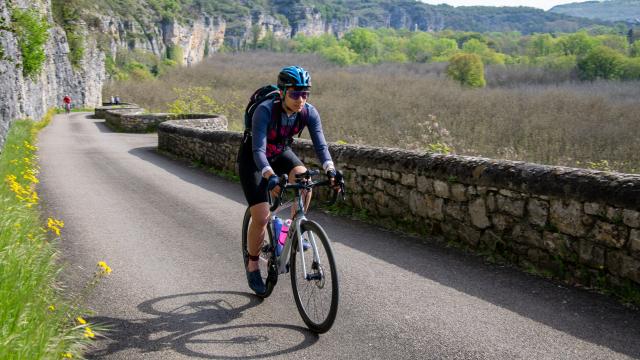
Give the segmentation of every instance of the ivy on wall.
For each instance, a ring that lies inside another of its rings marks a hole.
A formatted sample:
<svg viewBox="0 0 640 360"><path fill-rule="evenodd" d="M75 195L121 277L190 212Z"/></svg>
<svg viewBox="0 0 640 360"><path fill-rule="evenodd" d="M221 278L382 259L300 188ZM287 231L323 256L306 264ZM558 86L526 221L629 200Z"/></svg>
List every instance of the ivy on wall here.
<svg viewBox="0 0 640 360"><path fill-rule="evenodd" d="M45 45L48 39L49 35L48 31L49 25L44 16L34 9L23 9L13 8L11 14L12 22L12 29L17 39L21 52L22 57L23 73L24 77L35 77L40 73L46 59L45 50Z"/></svg>

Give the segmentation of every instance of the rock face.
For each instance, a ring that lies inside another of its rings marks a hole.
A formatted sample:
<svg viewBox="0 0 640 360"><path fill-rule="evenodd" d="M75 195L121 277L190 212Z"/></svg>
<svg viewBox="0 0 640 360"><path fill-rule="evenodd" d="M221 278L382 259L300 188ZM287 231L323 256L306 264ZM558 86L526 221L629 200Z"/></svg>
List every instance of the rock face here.
<svg viewBox="0 0 640 360"><path fill-rule="evenodd" d="M45 46L46 61L41 72L34 78L24 78L22 71L22 56L15 36L11 29L11 14L6 2L0 0L0 23L4 24L0 30L0 45L2 56L0 60L0 149L3 145L11 120L22 118L40 119L49 108L60 106L63 97L68 94L72 98L74 107L87 107L101 104L101 89L105 79L104 54L97 49L97 44L88 37L85 46L85 54L78 68L73 68L68 57L69 48L64 30L54 25L50 11L51 7L50 0L39 2L23 0L13 2L13 6L19 8L37 7L47 18L51 26L48 40Z"/></svg>

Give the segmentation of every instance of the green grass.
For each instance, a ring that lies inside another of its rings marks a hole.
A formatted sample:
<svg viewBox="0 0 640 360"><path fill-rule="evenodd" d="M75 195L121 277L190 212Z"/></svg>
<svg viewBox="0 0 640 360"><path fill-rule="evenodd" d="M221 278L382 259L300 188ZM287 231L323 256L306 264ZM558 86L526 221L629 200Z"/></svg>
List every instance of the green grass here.
<svg viewBox="0 0 640 360"><path fill-rule="evenodd" d="M39 130L45 126L55 111L50 111L42 122L36 123L29 120L16 121L11 125L5 145L0 158L0 359L61 359L67 352L75 358L82 358L81 354L88 341L83 335L87 325L76 325L76 318L81 310L63 293L58 279L62 268L58 261L58 254L55 245L59 237L53 228L61 229L63 225L45 221L41 218L35 186L37 182L36 148L32 145Z"/></svg>

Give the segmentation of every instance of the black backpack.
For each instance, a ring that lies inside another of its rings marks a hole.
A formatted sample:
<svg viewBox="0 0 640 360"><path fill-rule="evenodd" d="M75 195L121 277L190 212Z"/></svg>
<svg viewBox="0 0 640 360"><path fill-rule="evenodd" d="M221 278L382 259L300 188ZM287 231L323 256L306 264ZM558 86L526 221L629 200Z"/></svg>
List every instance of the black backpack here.
<svg viewBox="0 0 640 360"><path fill-rule="evenodd" d="M279 88L274 85L266 85L256 90L251 96L245 110L244 120L245 124L245 132L251 132L252 123L252 119L256 109L261 103L267 100L273 100L279 98Z"/></svg>
<svg viewBox="0 0 640 360"><path fill-rule="evenodd" d="M251 135L252 119L256 109L263 102L268 100L280 102L279 88L275 85L270 84L262 87L256 90L251 96L245 110L244 120L245 124L245 135ZM298 136L299 138L307 123L308 115L308 111L305 106L296 119L296 121L301 122L299 128ZM275 122L276 128L279 129L280 125L281 106L274 106L272 113L272 122Z"/></svg>

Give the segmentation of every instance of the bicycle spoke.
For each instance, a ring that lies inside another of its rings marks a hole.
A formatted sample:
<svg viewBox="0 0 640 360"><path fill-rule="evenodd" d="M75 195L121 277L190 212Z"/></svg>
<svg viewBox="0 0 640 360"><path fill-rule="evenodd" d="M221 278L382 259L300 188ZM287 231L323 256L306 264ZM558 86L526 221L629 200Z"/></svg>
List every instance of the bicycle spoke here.
<svg viewBox="0 0 640 360"><path fill-rule="evenodd" d="M337 310L338 292L337 277L335 273L335 264L328 240L316 223L303 231L300 241L307 239L311 244L311 248L301 253L298 250L292 258L293 267L292 272L292 283L297 304L304 321L313 330L319 332L327 331L331 327ZM303 255L308 278L304 278L304 272L302 268L302 259Z"/></svg>

